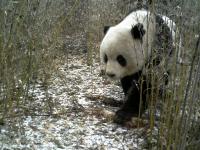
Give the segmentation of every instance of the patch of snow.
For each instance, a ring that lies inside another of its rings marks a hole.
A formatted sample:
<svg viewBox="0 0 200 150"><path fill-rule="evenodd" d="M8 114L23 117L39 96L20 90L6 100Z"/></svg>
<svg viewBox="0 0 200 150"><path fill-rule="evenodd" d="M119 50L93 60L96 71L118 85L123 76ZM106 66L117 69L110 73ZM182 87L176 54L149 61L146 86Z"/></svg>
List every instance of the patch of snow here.
<svg viewBox="0 0 200 150"><path fill-rule="evenodd" d="M98 149L113 150L126 149L124 150L133 149L140 149L144 141L141 135L143 131L142 129L132 129L130 130L117 125L109 121L105 121L105 119L101 117L95 117L95 115L84 114L84 110L90 109L98 107L103 108L104 104L97 106L98 98L93 101L87 98L87 95L111 97L117 100L122 100L123 96L122 89L116 84L105 84L103 77L99 77L99 68L98 63L94 63L94 66L90 67L81 63L81 61L76 61L80 58L74 58L67 64L61 65L56 74L52 75L51 82L46 91L40 82L32 87L29 92L36 100L28 105L34 108L42 108L39 110L34 110L35 116L25 116L19 117L9 121L14 123L15 127L9 126L9 122L4 126L0 128L0 144L2 149L41 149L45 150L54 149L65 149L69 150L80 149ZM49 101L50 99L53 104L52 113L56 116L50 115L43 109ZM41 115L41 111L46 115ZM69 69L67 70L67 65Z"/></svg>

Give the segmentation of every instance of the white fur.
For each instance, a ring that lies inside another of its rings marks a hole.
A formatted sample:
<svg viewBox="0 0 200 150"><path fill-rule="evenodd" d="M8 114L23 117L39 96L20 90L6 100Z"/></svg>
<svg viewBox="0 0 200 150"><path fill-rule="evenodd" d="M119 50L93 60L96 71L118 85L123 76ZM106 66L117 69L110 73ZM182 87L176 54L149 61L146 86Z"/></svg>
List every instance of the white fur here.
<svg viewBox="0 0 200 150"><path fill-rule="evenodd" d="M156 27L155 18L154 14L151 13L145 10L140 10L133 12L126 17L123 21L116 25L109 28L100 46L100 53L101 63L103 64L103 68L107 74L115 74L115 79L120 79L128 75L130 75L137 72L143 68L141 67L145 66L145 64L151 53L152 44L154 40ZM138 39L134 39L131 34L131 30L134 25L139 24L137 23L142 23L145 31L146 31L143 38L142 42ZM122 55L124 56L127 62L127 66L123 67L118 63L116 59L118 55ZM104 55L106 54L108 58L108 62L104 64ZM169 21L170 19L166 17L166 18L162 19L170 23L167 24L170 25L172 24Z"/></svg>
<svg viewBox="0 0 200 150"><path fill-rule="evenodd" d="M171 31L173 42L176 40L175 39L175 34L176 26L174 22L169 18L166 16L162 16L162 18L165 23L166 25L167 23L167 25ZM174 44L174 43L173 43L173 44Z"/></svg>
<svg viewBox="0 0 200 150"><path fill-rule="evenodd" d="M144 65L150 54L151 50L151 44L153 40L153 35L155 32L155 21L153 16L148 12L144 10L138 10L140 11L133 12L125 18L122 22L115 26L111 27L110 28L106 34L101 44L100 49L100 53L101 61L104 65L104 68L106 73L110 73L115 74L115 78L118 79L122 78L125 76L130 75L140 70ZM134 40L131 34L131 28L138 23L142 23L146 32L143 39L143 43L142 44L140 40ZM124 56L127 62L127 66L126 67L122 67L116 60L117 56L120 55L120 54ZM103 59L105 54L106 54L108 58L108 63L104 64ZM148 22L149 26L147 27ZM147 49L147 45L148 43L148 48ZM148 38L148 42L147 41Z"/></svg>

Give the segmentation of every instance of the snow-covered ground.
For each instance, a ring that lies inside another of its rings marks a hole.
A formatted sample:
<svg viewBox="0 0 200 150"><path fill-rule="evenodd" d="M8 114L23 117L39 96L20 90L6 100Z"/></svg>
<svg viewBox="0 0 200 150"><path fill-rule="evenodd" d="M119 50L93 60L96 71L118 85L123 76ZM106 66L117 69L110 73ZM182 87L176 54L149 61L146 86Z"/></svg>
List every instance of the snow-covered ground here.
<svg viewBox="0 0 200 150"><path fill-rule="evenodd" d="M48 90L44 90L44 87L38 82L35 86L31 88L30 93L35 99L27 105L32 113L25 116L15 117L7 121L4 126L0 126L0 148L5 150L10 149L42 149L46 150L55 149L68 149L66 150L83 149L87 150L90 149L115 150L126 149L124 150L133 149L144 149L144 140L146 136L148 128L134 128L130 129L114 124L111 119L102 114L101 110L112 112L116 111L118 107L117 103L123 99L122 89L118 85L118 83L111 83L101 76L99 74L100 70L98 61L94 60L93 66L87 66L84 60L82 58L85 56L74 56L69 56L68 63L65 63L59 66L57 70L52 76L48 86ZM112 105L109 101L113 101L117 105Z"/></svg>

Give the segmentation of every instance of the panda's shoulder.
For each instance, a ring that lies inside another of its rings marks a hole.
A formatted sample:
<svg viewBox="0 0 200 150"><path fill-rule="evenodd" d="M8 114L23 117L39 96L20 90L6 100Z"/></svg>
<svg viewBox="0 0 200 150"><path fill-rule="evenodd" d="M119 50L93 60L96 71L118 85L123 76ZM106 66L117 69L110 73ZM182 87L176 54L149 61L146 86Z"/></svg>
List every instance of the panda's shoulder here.
<svg viewBox="0 0 200 150"><path fill-rule="evenodd" d="M159 28L162 27L161 29L163 29L164 28L169 30L170 31L169 34L172 34L173 42L175 39L175 33L177 29L176 30L176 25L174 21L168 17L160 14L156 14L156 24Z"/></svg>
<svg viewBox="0 0 200 150"><path fill-rule="evenodd" d="M137 9L139 10L132 11L129 15L133 14L146 15L149 11L145 9Z"/></svg>
<svg viewBox="0 0 200 150"><path fill-rule="evenodd" d="M144 22L146 17L147 17L148 13L148 11L144 9L140 9L142 10L131 11L133 12L129 13L129 15L124 18L117 26L119 25L121 28L121 26L126 27L129 29L130 28L135 24L139 23L143 23Z"/></svg>
<svg viewBox="0 0 200 150"><path fill-rule="evenodd" d="M156 22L160 24L165 24L169 26L175 26L175 22L168 17L160 14L156 14Z"/></svg>
<svg viewBox="0 0 200 150"><path fill-rule="evenodd" d="M129 16L128 14L126 18L134 18L132 19L142 18L146 17L148 15L149 11L145 9L140 9L138 10L132 11L130 14L129 12Z"/></svg>

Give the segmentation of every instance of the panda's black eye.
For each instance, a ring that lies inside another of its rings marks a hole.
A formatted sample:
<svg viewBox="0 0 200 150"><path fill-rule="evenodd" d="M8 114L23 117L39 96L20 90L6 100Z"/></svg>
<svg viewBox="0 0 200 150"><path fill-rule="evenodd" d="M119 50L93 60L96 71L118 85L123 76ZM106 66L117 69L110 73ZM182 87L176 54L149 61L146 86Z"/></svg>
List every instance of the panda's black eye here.
<svg viewBox="0 0 200 150"><path fill-rule="evenodd" d="M107 63L108 59L106 53L104 56L104 63Z"/></svg>
<svg viewBox="0 0 200 150"><path fill-rule="evenodd" d="M126 66L127 63L125 58L121 55L118 55L117 58L118 63L122 66L124 66L122 67Z"/></svg>

